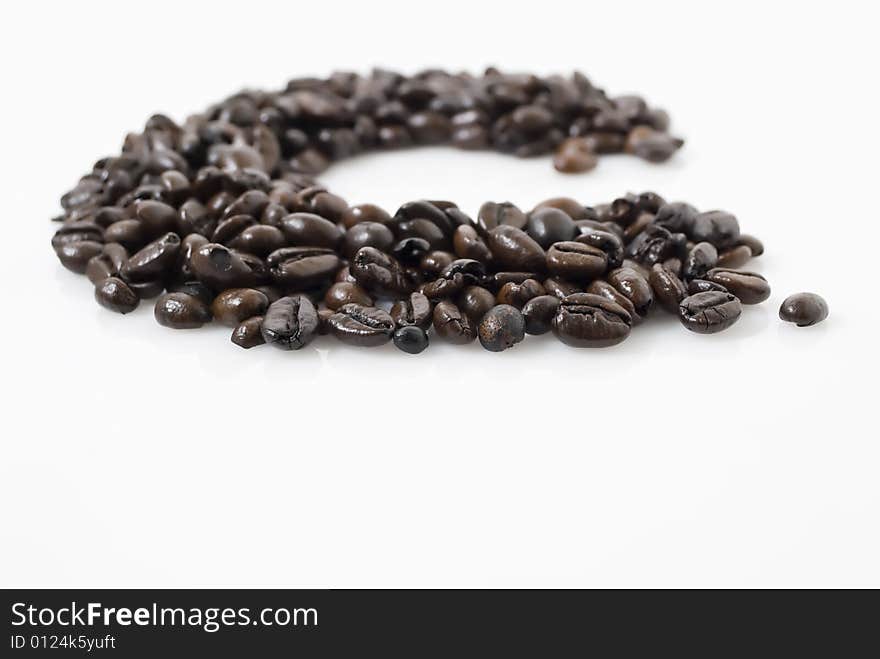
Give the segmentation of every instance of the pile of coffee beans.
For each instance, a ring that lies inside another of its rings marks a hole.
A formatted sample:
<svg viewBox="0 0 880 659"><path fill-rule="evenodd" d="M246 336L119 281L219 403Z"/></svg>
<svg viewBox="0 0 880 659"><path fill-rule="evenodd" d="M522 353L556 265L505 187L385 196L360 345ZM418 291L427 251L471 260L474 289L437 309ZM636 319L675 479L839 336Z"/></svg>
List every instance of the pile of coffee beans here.
<svg viewBox="0 0 880 659"><path fill-rule="evenodd" d="M369 149L448 143L467 149L491 148L525 157L554 151L556 168L570 173L592 168L598 154L626 151L652 161L667 160L683 143L666 132L669 117L634 96L611 98L578 73L569 78L507 75L490 68L480 77L429 70L409 78L381 70L366 77L341 72L326 79L295 79L282 92L242 92L179 124L160 114L149 118L143 132L127 135L120 155L101 159L61 201L64 212L51 243L64 267L90 278L99 305L124 315L155 297L154 316L161 325L177 329L196 328L213 321L232 327L232 342L246 349L266 343L285 350L300 349L322 333L356 346L377 346L391 341L404 352L419 353L429 345L429 331L448 343L480 342L488 351L502 351L533 335L551 332L568 345L597 348L619 343L657 307L676 315L687 330L707 334L730 328L746 305L766 301L771 289L762 276L737 269L764 250L759 240L742 233L734 215L664 200L655 193L628 194L608 203L589 207L569 198L549 199L527 212L508 202L488 202L472 217L452 202L419 200L403 204L393 215L373 204L350 205L312 178L334 161ZM794 301L787 314L801 325L819 321L814 304Z"/></svg>

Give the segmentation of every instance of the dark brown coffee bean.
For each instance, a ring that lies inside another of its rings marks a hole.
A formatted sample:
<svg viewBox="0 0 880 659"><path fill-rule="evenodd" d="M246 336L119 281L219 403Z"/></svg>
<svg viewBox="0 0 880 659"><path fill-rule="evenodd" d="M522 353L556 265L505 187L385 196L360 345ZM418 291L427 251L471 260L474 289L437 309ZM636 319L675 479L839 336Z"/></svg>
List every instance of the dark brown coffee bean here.
<svg viewBox="0 0 880 659"><path fill-rule="evenodd" d="M732 294L715 291L708 291L689 296L682 301L679 308L679 319L686 328L696 333L707 334L716 333L728 328L738 320L742 311L740 300Z"/></svg>
<svg viewBox="0 0 880 659"><path fill-rule="evenodd" d="M373 306L373 301L363 288L355 283L334 283L327 291L324 297L324 302L329 309L336 311L345 304L354 303L364 306Z"/></svg>
<svg viewBox="0 0 880 659"><path fill-rule="evenodd" d="M295 213L283 218L281 225L281 229L290 245L295 246L317 247L335 249L342 239L342 233L336 224L315 214L309 213Z"/></svg>
<svg viewBox="0 0 880 659"><path fill-rule="evenodd" d="M736 216L723 211L708 211L710 212L699 213L695 218L688 234L694 242L710 242L718 248L725 248L736 244L740 236L740 228Z"/></svg>
<svg viewBox="0 0 880 659"><path fill-rule="evenodd" d="M406 298L395 302L391 309L390 314L397 327L401 327L414 325L426 330L431 327L432 319L432 306L430 301L426 296L421 293L416 292L411 294Z"/></svg>
<svg viewBox="0 0 880 659"><path fill-rule="evenodd" d="M520 284L512 282L506 283L499 291L496 298L497 304L502 305L508 305L520 309L531 299L545 294L546 292L543 286L537 281L533 279L528 279Z"/></svg>
<svg viewBox="0 0 880 659"><path fill-rule="evenodd" d="M607 256L601 249L579 242L567 241L554 243L547 253L547 269L554 275L573 281L587 282L602 276L607 268Z"/></svg>
<svg viewBox="0 0 880 659"><path fill-rule="evenodd" d="M85 240L83 241L62 244L56 251L57 256L64 267L73 272L80 274L85 273L88 264L91 259L103 253L103 244L99 242Z"/></svg>
<svg viewBox="0 0 880 659"><path fill-rule="evenodd" d="M483 287L479 286L467 286L461 293L457 300L457 305L460 311L466 314L473 324L478 324L482 318L496 303L496 297L490 291ZM508 285L516 285L512 283Z"/></svg>
<svg viewBox="0 0 880 659"><path fill-rule="evenodd" d="M817 294L804 292L792 295L785 299L779 309L779 316L782 321L794 323L799 327L805 327L814 325L824 320L828 315L828 306L825 300Z"/></svg>
<svg viewBox="0 0 880 659"><path fill-rule="evenodd" d="M683 276L685 280L698 279L704 278L707 272L716 266L718 261L718 252L714 245L708 242L699 242L690 249L686 258L683 264Z"/></svg>
<svg viewBox="0 0 880 659"><path fill-rule="evenodd" d="M424 351L428 347L429 343L428 335L425 330L420 327L413 325L408 325L397 328L393 335L393 341L395 346L402 351L411 354L418 354Z"/></svg>
<svg viewBox="0 0 880 659"><path fill-rule="evenodd" d="M220 244L208 243L195 250L190 257L189 266L195 278L217 291L241 287L251 287L257 284L258 276L251 264L246 261L241 255Z"/></svg>
<svg viewBox="0 0 880 659"><path fill-rule="evenodd" d="M746 245L738 245L721 252L718 256L717 265L724 268L738 268L746 265L752 256L751 250Z"/></svg>
<svg viewBox="0 0 880 659"><path fill-rule="evenodd" d="M349 228L344 235L342 250L344 255L351 260L361 247L372 247L382 252L389 252L395 241L394 235L386 224L367 221L362 221Z"/></svg>
<svg viewBox="0 0 880 659"><path fill-rule="evenodd" d="M583 288L573 283L559 277L549 277L543 281L543 285L547 293L561 299L571 294L576 293L584 292Z"/></svg>
<svg viewBox="0 0 880 659"><path fill-rule="evenodd" d="M641 323L643 319L636 311L634 306L630 299L606 281L601 279L591 282L584 292L603 297L623 308L629 313L632 318L633 325Z"/></svg>
<svg viewBox="0 0 880 659"><path fill-rule="evenodd" d="M348 229L361 222L370 222L386 224L391 220L391 216L383 209L373 204L360 204L347 209L343 215L342 222Z"/></svg>
<svg viewBox="0 0 880 659"><path fill-rule="evenodd" d="M211 312L207 305L196 297L183 293L176 292L163 294L158 299L154 308L154 315L159 324L174 329L192 329L197 328L211 321Z"/></svg>
<svg viewBox="0 0 880 659"><path fill-rule="evenodd" d="M744 304L757 304L769 298L771 292L769 284L764 277L757 273L740 271L722 268L714 268L707 273L705 279L724 286L729 292L737 297Z"/></svg>
<svg viewBox="0 0 880 659"><path fill-rule="evenodd" d="M96 285L94 294L96 300L101 306L117 313L125 314L130 312L137 308L140 300L139 296L122 280L116 277L108 277Z"/></svg>
<svg viewBox="0 0 880 659"><path fill-rule="evenodd" d="M622 307L601 296L584 293L578 293L562 299L556 313L551 322L552 331L562 342L575 347L587 347L594 348L611 346L621 342L628 337L631 329L632 319L629 313Z"/></svg>
<svg viewBox="0 0 880 659"><path fill-rule="evenodd" d="M178 260L181 241L178 235L174 233L168 233L147 245L129 258L122 268L121 274L126 281L137 282L151 281L163 278Z"/></svg>
<svg viewBox="0 0 880 659"><path fill-rule="evenodd" d="M642 319L646 316L653 303L653 294L650 285L644 276L632 268L622 267L609 272L606 279L617 291L631 301L636 312Z"/></svg>
<svg viewBox="0 0 880 659"><path fill-rule="evenodd" d="M464 344L472 342L476 337L476 330L470 319L453 303L449 301L441 301L435 307L433 313L433 323L435 331L439 336L453 344Z"/></svg>
<svg viewBox="0 0 880 659"><path fill-rule="evenodd" d="M677 314L682 300L688 295L688 291L681 279L665 266L658 263L653 266L649 278L649 282L653 291L654 298L661 307L670 313Z"/></svg>
<svg viewBox="0 0 880 659"><path fill-rule="evenodd" d="M379 293L395 295L408 294L412 289L412 281L396 259L372 247L367 246L360 249L355 255L349 267L352 274L360 285L369 291L375 291Z"/></svg>
<svg viewBox="0 0 880 659"><path fill-rule="evenodd" d="M486 202L480 208L478 214L478 225L485 231L489 231L499 226L508 225L518 229L524 229L527 223L527 216L520 209L510 202Z"/></svg>
<svg viewBox="0 0 880 659"><path fill-rule="evenodd" d="M340 308L328 321L331 333L339 340L352 345L369 347L381 345L391 340L395 327L394 322L389 314L381 309L354 304L347 304Z"/></svg>
<svg viewBox="0 0 880 659"><path fill-rule="evenodd" d="M575 242L582 243L600 249L605 253L608 265L611 269L619 267L623 261L624 249L623 241L617 235L605 230L595 229L589 229L585 231L582 229L580 235L575 238Z"/></svg>
<svg viewBox="0 0 880 659"><path fill-rule="evenodd" d="M234 328L231 337L231 341L235 344L245 349L249 349L256 346L264 344L265 340L262 334L261 328L263 320L263 316L255 316L243 321Z"/></svg>
<svg viewBox="0 0 880 659"><path fill-rule="evenodd" d="M596 145L590 140L580 137L572 137L565 140L558 146L554 156L553 163L555 168L562 173L581 173L594 169L598 163L597 155L591 148Z"/></svg>
<svg viewBox="0 0 880 659"><path fill-rule="evenodd" d="M499 225L486 233L486 242L493 256L493 260L499 267L524 272L543 272L546 267L546 254L539 244L525 232L512 226L506 225Z"/></svg>
<svg viewBox="0 0 880 659"><path fill-rule="evenodd" d="M117 277L120 275L122 268L128 259L128 254L124 247L116 243L108 243L103 246L102 253L91 258L87 263L85 273L88 279L95 285L109 277Z"/></svg>
<svg viewBox="0 0 880 659"><path fill-rule="evenodd" d="M453 244L456 255L460 258L477 260L488 264L492 258L491 252L486 244L473 226L467 225L459 225L455 231L453 238Z"/></svg>
<svg viewBox="0 0 880 659"><path fill-rule="evenodd" d="M539 335L547 333L551 330L551 322L557 311L561 299L553 295L542 295L528 300L522 308L522 313L524 320L526 333L532 335Z"/></svg>
<svg viewBox="0 0 880 659"><path fill-rule="evenodd" d="M545 208L555 208L564 212L574 221L576 226L578 221L582 221L591 217L591 209L589 209L575 199L568 197L554 197L543 201L536 205L532 212L533 215L535 211Z"/></svg>
<svg viewBox="0 0 880 659"><path fill-rule="evenodd" d="M527 222L526 231L542 248L547 249L555 243L572 240L578 232L576 225L570 216L563 211L553 207L538 208L530 214Z"/></svg>
<svg viewBox="0 0 880 659"><path fill-rule="evenodd" d="M318 330L318 314L312 302L305 295L296 295L281 298L271 304L265 314L261 326L261 332L265 342L277 348L285 350L299 350L312 341Z"/></svg>
<svg viewBox="0 0 880 659"><path fill-rule="evenodd" d="M435 250L430 252L423 256L420 262L419 267L424 276L429 278L438 276L457 258L454 254L444 251Z"/></svg>
<svg viewBox="0 0 880 659"><path fill-rule="evenodd" d="M764 253L764 244L757 238L747 234L740 234L738 241L738 244L749 248L749 249L753 258L761 255Z"/></svg>
<svg viewBox="0 0 880 659"><path fill-rule="evenodd" d="M302 247L287 247L276 251L269 255L266 261L274 284L287 292L301 292L311 288L331 281L340 267L342 262L332 250L324 248Z"/></svg>
<svg viewBox="0 0 880 659"><path fill-rule="evenodd" d="M667 133L642 125L634 128L630 131L626 139L624 150L645 160L656 163L663 162L669 159L685 143L682 139L671 136Z"/></svg>
<svg viewBox="0 0 880 659"><path fill-rule="evenodd" d="M242 252L246 252L262 258L286 245L286 240L283 233L279 228L263 224L258 224L244 228L237 236L228 241L227 246Z"/></svg>
<svg viewBox="0 0 880 659"><path fill-rule="evenodd" d="M681 233L674 234L650 221L645 227L632 241L625 250L625 256L638 262L648 268L669 258L678 255L683 254L687 240L686 236Z"/></svg>
<svg viewBox="0 0 880 659"><path fill-rule="evenodd" d="M479 339L482 346L487 350L494 352L500 352L512 347L523 340L525 335L525 323L522 313L515 307L505 304L499 304L491 309L483 316L478 328Z"/></svg>
<svg viewBox="0 0 880 659"><path fill-rule="evenodd" d="M233 328L245 320L254 316L259 316L264 314L269 305L269 300L265 294L257 290L249 288L235 288L221 292L212 302L211 309L214 319L219 323Z"/></svg>

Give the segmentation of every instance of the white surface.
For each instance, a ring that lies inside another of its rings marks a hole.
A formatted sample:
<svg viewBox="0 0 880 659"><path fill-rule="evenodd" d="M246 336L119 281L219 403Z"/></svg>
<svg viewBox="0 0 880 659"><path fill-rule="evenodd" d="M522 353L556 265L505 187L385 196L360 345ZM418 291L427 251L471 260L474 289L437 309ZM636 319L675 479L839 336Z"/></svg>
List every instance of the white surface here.
<svg viewBox="0 0 880 659"><path fill-rule="evenodd" d="M869 3L537 3L444 3L417 9L413 3L248 3L69 3L4 5L0 24L5 90L3 105L3 399L0 482L0 585L591 586L880 586L880 488L876 423L877 313L877 43ZM233 347L225 327L174 333L155 324L150 303L129 317L113 315L94 304L89 282L62 269L48 245L58 198L100 156L117 151L123 136L157 110L179 119L244 86L280 86L288 77L381 65L412 71L431 65L480 71L485 65L549 73L579 68L612 93L637 92L669 110L687 145L671 164L656 167L628 157L604 158L592 174L568 177L555 173L547 157L530 161L438 149L364 157L337 166L321 178L352 203L377 202L392 211L402 202L421 197L451 198L473 214L481 201L510 199L526 208L550 196L569 195L593 204L640 189L736 212L745 230L764 239L768 253L752 263L772 282L773 296L722 336L698 337L659 313L616 349L577 351L540 336L502 354L438 344L418 358L387 348L354 350L324 339L297 353ZM832 308L828 322L804 331L777 321L777 309L784 296L802 289L822 293Z"/></svg>

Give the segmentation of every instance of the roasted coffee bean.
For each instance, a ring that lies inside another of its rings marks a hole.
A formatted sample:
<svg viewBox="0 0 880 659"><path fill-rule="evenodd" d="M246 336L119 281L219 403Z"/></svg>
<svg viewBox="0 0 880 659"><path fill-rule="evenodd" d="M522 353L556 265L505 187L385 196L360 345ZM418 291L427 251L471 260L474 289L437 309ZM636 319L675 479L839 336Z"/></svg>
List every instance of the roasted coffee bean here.
<svg viewBox="0 0 880 659"><path fill-rule="evenodd" d="M689 204L681 202L673 202L662 205L657 211L655 218L654 223L665 228L671 232L683 232L689 235L691 234L698 212L696 208Z"/></svg>
<svg viewBox="0 0 880 659"><path fill-rule="evenodd" d="M460 258L469 259L473 259L485 263L489 263L492 259L491 251L473 226L467 225L461 225L456 228L453 238L453 244L456 255Z"/></svg>
<svg viewBox="0 0 880 659"><path fill-rule="evenodd" d="M432 302L448 298L454 298L465 286L465 277L460 273L453 273L448 276L442 276L421 286L419 291L423 294Z"/></svg>
<svg viewBox="0 0 880 659"><path fill-rule="evenodd" d="M85 271L86 277L95 285L109 277L118 277L124 265L128 259L128 254L124 247L116 243L109 243L104 245L101 253L91 258L87 263Z"/></svg>
<svg viewBox="0 0 880 659"><path fill-rule="evenodd" d="M429 278L438 276L457 258L454 254L443 251L436 250L430 252L423 256L419 264L419 268L423 275Z"/></svg>
<svg viewBox="0 0 880 659"><path fill-rule="evenodd" d="M165 290L165 283L159 280L143 282L127 282L128 286L136 293L141 300L155 298L162 294Z"/></svg>
<svg viewBox="0 0 880 659"><path fill-rule="evenodd" d="M350 260L362 247L372 247L382 252L388 252L391 248L395 241L393 232L385 224L367 221L363 221L356 224L347 230L343 239L342 252Z"/></svg>
<svg viewBox="0 0 880 659"><path fill-rule="evenodd" d="M342 233L336 224L315 214L309 213L294 213L284 218L281 223L281 229L289 245L298 246L317 247L335 249L342 239Z"/></svg>
<svg viewBox="0 0 880 659"><path fill-rule="evenodd" d="M524 320L524 328L526 333L532 335L539 335L547 333L551 330L551 322L557 311L561 299L553 295L542 295L528 300L522 308L522 313Z"/></svg>
<svg viewBox="0 0 880 659"><path fill-rule="evenodd" d="M176 292L161 295L156 302L154 309L154 315L159 324L174 329L192 329L197 328L211 321L211 312L207 305L199 299L185 293Z"/></svg>
<svg viewBox="0 0 880 659"><path fill-rule="evenodd" d="M237 236L225 243L230 247L239 251L246 252L262 258L286 245L286 239L283 232L279 228L263 224L258 224L244 228Z"/></svg>
<svg viewBox="0 0 880 659"><path fill-rule="evenodd" d="M574 293L585 292L581 287L573 283L559 277L549 277L543 281L543 285L547 293L552 295L560 299Z"/></svg>
<svg viewBox="0 0 880 659"><path fill-rule="evenodd" d="M193 276L215 290L220 291L230 288L254 286L257 282L258 276L249 263L239 254L222 245L212 243L208 243L195 250L190 257L189 266Z"/></svg>
<svg viewBox="0 0 880 659"><path fill-rule="evenodd" d="M520 209L510 202L486 202L480 208L478 214L478 226L485 231L489 231L499 226L511 226L518 229L525 229L528 218Z"/></svg>
<svg viewBox="0 0 880 659"><path fill-rule="evenodd" d="M449 301L441 301L434 307L433 316L433 324L437 335L454 344L462 344L469 343L476 338L475 327L467 316L453 303Z"/></svg>
<svg viewBox="0 0 880 659"><path fill-rule="evenodd" d="M684 141L668 134L643 125L637 126L630 131L626 139L624 150L628 153L635 155L647 161L657 163L666 161L679 149L683 146Z"/></svg>
<svg viewBox="0 0 880 659"><path fill-rule="evenodd" d="M500 225L486 233L486 242L493 256L493 260L499 267L517 271L540 272L544 271L546 267L546 255L542 247L525 232L512 226L506 225Z"/></svg>
<svg viewBox="0 0 880 659"><path fill-rule="evenodd" d="M525 231L545 250L555 243L572 240L578 232L577 228L570 216L563 211L552 207L538 208L530 214Z"/></svg>
<svg viewBox="0 0 880 659"><path fill-rule="evenodd" d="M196 297L210 307L215 297L215 293L209 287L197 280L189 280L185 281L175 282L169 285L167 289L168 292L180 292Z"/></svg>
<svg viewBox="0 0 880 659"><path fill-rule="evenodd" d="M442 208L427 199L404 203L394 215L394 220L397 224L399 237L406 237L412 235L430 240L430 236L434 234L431 225L444 237L451 237L455 227ZM417 235L422 231L426 235Z"/></svg>
<svg viewBox="0 0 880 659"><path fill-rule="evenodd" d="M576 222L592 218L595 219L595 216L591 214L592 209L586 207L576 200L569 197L555 197L543 201L536 205L532 212L532 214L536 211L545 208L555 208L564 212L575 222L575 226L578 226Z"/></svg>
<svg viewBox="0 0 880 659"><path fill-rule="evenodd" d="M103 307L118 313L125 314L130 312L137 308L140 300L139 296L121 279L116 277L109 277L97 283L94 294L97 302Z"/></svg>
<svg viewBox="0 0 880 659"><path fill-rule="evenodd" d="M73 272L80 274L85 273L89 260L103 253L103 244L99 242L87 240L82 241L62 244L56 249L56 253L62 265Z"/></svg>
<svg viewBox="0 0 880 659"><path fill-rule="evenodd" d="M213 301L211 305L212 315L217 322L233 328L243 321L254 316L263 315L269 305L268 297L263 293L257 290L249 288L235 288L221 292Z"/></svg>
<svg viewBox="0 0 880 659"><path fill-rule="evenodd" d="M342 222L347 229L361 222L370 222L382 224L388 224L392 217L383 209L373 204L361 204L348 208L342 216Z"/></svg>
<svg viewBox="0 0 880 659"><path fill-rule="evenodd" d="M653 304L653 294L649 283L640 273L630 267L622 267L609 272L606 278L609 284L631 302L637 314L644 319Z"/></svg>
<svg viewBox="0 0 880 659"><path fill-rule="evenodd" d="M457 305L460 310L466 314L473 323L478 324L482 318L496 303L496 296L484 287L478 286L468 286L462 291L457 300ZM517 285L512 283L507 284L508 285Z"/></svg>
<svg viewBox="0 0 880 659"><path fill-rule="evenodd" d="M757 238L747 234L740 234L738 241L738 244L742 246L748 247L753 258L761 255L764 253L764 244Z"/></svg>
<svg viewBox="0 0 880 659"><path fill-rule="evenodd" d="M243 321L235 327L232 333L231 340L233 343L243 348L248 349L265 343L261 328L263 320L263 316L255 316Z"/></svg>
<svg viewBox="0 0 880 659"><path fill-rule="evenodd" d="M752 255L751 250L746 245L738 245L722 252L718 255L717 264L719 267L730 268L738 268L744 266L751 259Z"/></svg>
<svg viewBox="0 0 880 659"><path fill-rule="evenodd" d="M381 345L391 340L395 327L394 322L389 314L381 309L355 304L346 304L328 319L331 333L339 340L352 345L368 347Z"/></svg>
<svg viewBox="0 0 880 659"><path fill-rule="evenodd" d="M302 247L287 247L276 251L269 255L266 261L273 281L281 289L288 292L301 292L330 281L339 269L342 262L332 250L324 248Z"/></svg>
<svg viewBox="0 0 880 659"><path fill-rule="evenodd" d="M720 284L711 281L700 279L693 279L688 284L688 293L692 295L703 292L715 291L727 293L728 292L727 288Z"/></svg>
<svg viewBox="0 0 880 659"><path fill-rule="evenodd" d="M784 321L794 323L799 327L805 327L817 324L828 317L828 306L824 299L817 294L804 292L792 295L785 299L779 309L779 318Z"/></svg>
<svg viewBox="0 0 880 659"><path fill-rule="evenodd" d="M600 249L605 253L608 267L612 269L620 266L623 260L624 250L624 246L622 240L616 235L608 231L597 229L589 229L584 232L583 228L581 234L575 238L575 242L582 243Z"/></svg>
<svg viewBox="0 0 880 659"><path fill-rule="evenodd" d="M432 306L430 301L426 296L421 293L416 292L411 294L406 298L395 302L391 309L390 314L397 327L402 327L411 325L415 325L426 330L431 326L432 320Z"/></svg>
<svg viewBox="0 0 880 659"><path fill-rule="evenodd" d="M734 295L717 291L709 291L695 294L685 298L681 303L679 309L679 319L686 328L696 333L707 334L716 333L728 328L738 320L742 312L742 307L739 299Z"/></svg>
<svg viewBox="0 0 880 659"><path fill-rule="evenodd" d="M344 283L334 283L327 291L324 297L324 302L327 307L335 311L345 304L354 303L364 306L373 306L373 301L363 288L355 283Z"/></svg>
<svg viewBox="0 0 880 659"><path fill-rule="evenodd" d="M315 307L307 297L302 295L296 295L281 298L271 304L265 314L261 326L261 332L265 342L277 348L285 350L296 350L300 349L312 341L318 330L318 316Z"/></svg>
<svg viewBox="0 0 880 659"><path fill-rule="evenodd" d="M632 317L624 308L603 297L586 293L577 293L562 299L551 322L551 327L554 333L562 342L575 347L589 347L594 348L611 346L621 342L629 336L632 324Z"/></svg>
<svg viewBox="0 0 880 659"><path fill-rule="evenodd" d="M86 241L104 243L104 231L101 226L91 221L84 220L80 221L67 223L57 230L52 239L51 244L57 251L62 245Z"/></svg>
<svg viewBox="0 0 880 659"><path fill-rule="evenodd" d="M360 249L355 255L349 267L351 273L360 285L367 290L394 295L407 294L412 290L412 281L403 268L396 259L372 247L367 246Z"/></svg>
<svg viewBox="0 0 880 659"><path fill-rule="evenodd" d="M177 263L181 241L178 235L174 233L168 233L147 245L129 258L122 268L121 272L122 276L126 281L137 282L151 281L161 279L172 266Z"/></svg>
<svg viewBox="0 0 880 659"><path fill-rule="evenodd" d="M543 286L537 281L533 279L528 279L520 284L512 282L506 283L499 291L496 298L497 304L502 305L508 305L520 309L531 299L545 294L546 292Z"/></svg>
<svg viewBox="0 0 880 659"><path fill-rule="evenodd" d="M674 314L678 313L680 303L688 294L687 288L677 275L664 265L658 263L653 266L649 277L649 282L653 292L654 298L661 307L667 311Z"/></svg>
<svg viewBox="0 0 880 659"><path fill-rule="evenodd" d="M639 324L643 319L636 311L634 306L630 299L606 281L601 279L591 282L584 292L603 297L623 308L631 315L633 325Z"/></svg>
<svg viewBox="0 0 880 659"><path fill-rule="evenodd" d="M662 227L651 222L635 237L625 250L625 256L634 260L649 268L655 264L660 263L673 256L683 253L687 240L685 235L681 233L672 233Z"/></svg>
<svg viewBox="0 0 880 659"><path fill-rule="evenodd" d="M175 232L178 228L179 216L177 211L173 206L157 201L147 200L136 203L135 212L135 218L139 223L143 235L148 240L152 240L164 234Z"/></svg>
<svg viewBox="0 0 880 659"><path fill-rule="evenodd" d="M602 276L608 267L607 257L604 251L591 245L572 241L554 243L547 253L547 268L551 274L573 281L587 282Z"/></svg>
<svg viewBox="0 0 880 659"><path fill-rule="evenodd" d="M708 271L715 267L718 261L718 252L714 245L708 242L699 242L690 249L686 258L683 264L683 269L682 273L685 280L700 279L704 277Z"/></svg>
<svg viewBox="0 0 880 659"><path fill-rule="evenodd" d="M707 273L705 279L724 286L729 292L737 297L744 305L757 304L769 298L771 292L769 284L764 277L756 273L740 271L722 268L714 268Z"/></svg>
<svg viewBox="0 0 880 659"><path fill-rule="evenodd" d="M485 349L494 352L499 352L507 349L522 341L525 335L525 323L522 313L515 307L505 304L499 304L488 311L479 323L478 332L480 343Z"/></svg>
<svg viewBox="0 0 880 659"><path fill-rule="evenodd" d="M570 137L562 142L557 148L553 160L554 168L563 173L579 173L591 170L598 164L598 158L593 149L595 143L588 139L580 137Z"/></svg>
<svg viewBox="0 0 880 659"><path fill-rule="evenodd" d="M740 228L737 218L732 214L722 211L711 211L697 214L688 235L695 242L708 241L718 248L723 248L735 245L740 236Z"/></svg>
<svg viewBox="0 0 880 659"><path fill-rule="evenodd" d="M428 335L424 329L415 325L400 326L394 331L393 338L394 345L402 351L411 354L417 354L422 352L428 347L429 341Z"/></svg>
<svg viewBox="0 0 880 659"><path fill-rule="evenodd" d="M405 266L416 266L421 260L431 249L431 245L425 240L420 238L410 237L399 241L393 245L390 251L392 256L400 263Z"/></svg>

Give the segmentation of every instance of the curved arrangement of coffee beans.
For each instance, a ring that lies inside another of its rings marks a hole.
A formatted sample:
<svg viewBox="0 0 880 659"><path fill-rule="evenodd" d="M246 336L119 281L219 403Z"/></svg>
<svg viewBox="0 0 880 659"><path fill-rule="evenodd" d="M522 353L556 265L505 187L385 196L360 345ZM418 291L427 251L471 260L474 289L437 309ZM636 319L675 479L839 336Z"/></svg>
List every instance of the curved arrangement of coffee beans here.
<svg viewBox="0 0 880 659"><path fill-rule="evenodd" d="M141 133L127 135L120 155L101 159L61 201L65 213L51 243L63 265L93 281L97 303L114 312L129 313L145 299L157 298L153 312L158 323L176 329L196 328L213 321L232 327L232 342L246 349L265 343L287 350L300 349L321 333L353 345L376 346L392 341L404 352L419 353L429 345L429 330L451 344L479 340L486 349L501 352L531 335L553 332L562 342L582 348L616 345L657 306L678 316L685 328L700 333L716 333L736 323L743 306L768 299L770 287L761 275L735 270L764 250L759 240L741 233L736 217L723 211L699 212L687 203L668 203L655 193L629 194L602 205L588 207L568 198L549 199L527 213L508 202L483 204L474 219L451 202L422 200L406 203L392 215L373 204L351 206L312 178L333 161L368 149L447 143L468 149L491 148L525 157L555 151L554 165L563 172L592 169L598 154L624 151L657 163L670 157L683 142L667 133L668 116L635 96L611 98L578 73L569 78L503 74L491 68L480 77L428 71L409 78L382 70L365 77L340 72L327 79L296 79L280 92L242 92L179 124L162 115L152 116ZM790 316L805 325L816 315L814 303L790 305Z"/></svg>

